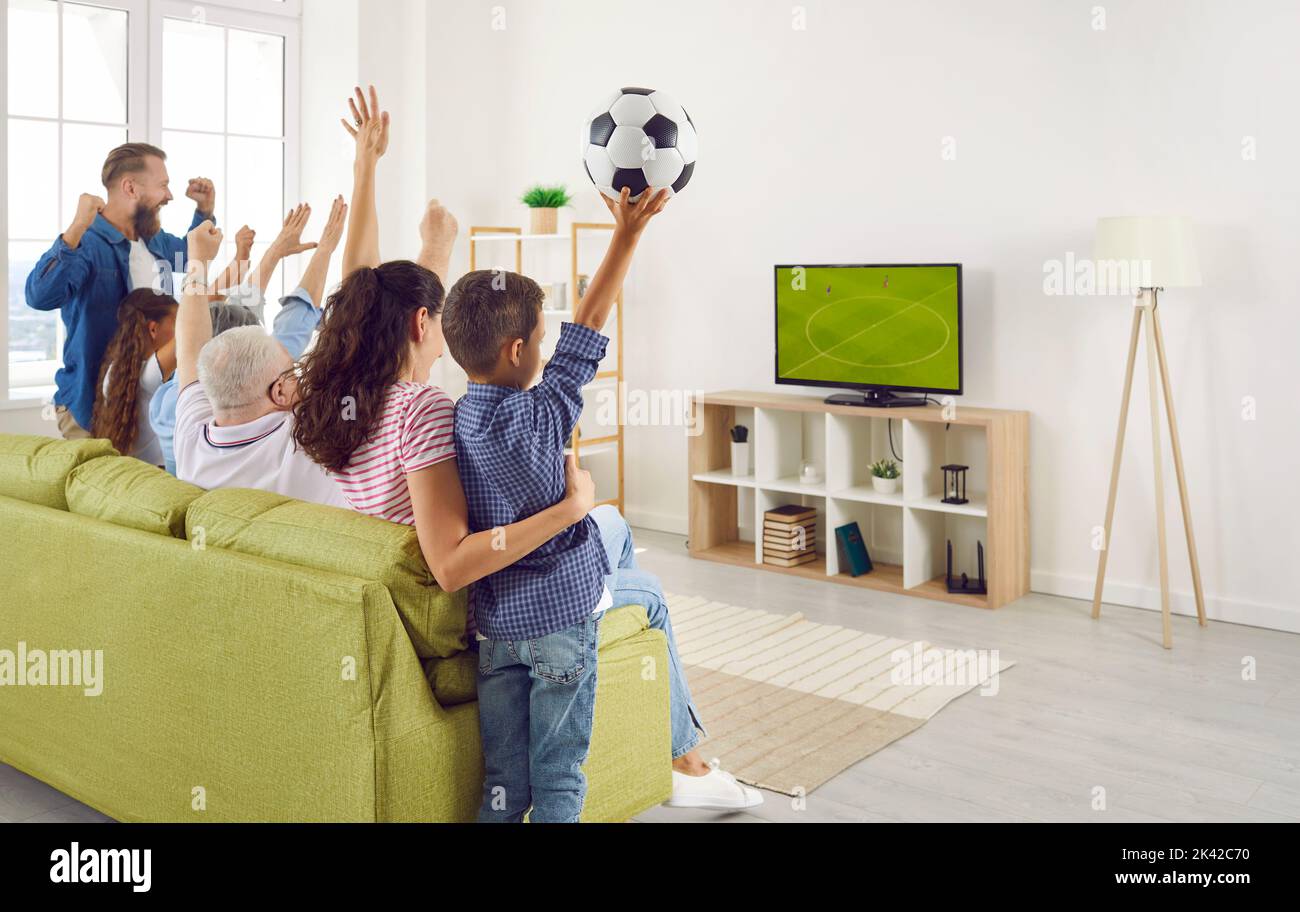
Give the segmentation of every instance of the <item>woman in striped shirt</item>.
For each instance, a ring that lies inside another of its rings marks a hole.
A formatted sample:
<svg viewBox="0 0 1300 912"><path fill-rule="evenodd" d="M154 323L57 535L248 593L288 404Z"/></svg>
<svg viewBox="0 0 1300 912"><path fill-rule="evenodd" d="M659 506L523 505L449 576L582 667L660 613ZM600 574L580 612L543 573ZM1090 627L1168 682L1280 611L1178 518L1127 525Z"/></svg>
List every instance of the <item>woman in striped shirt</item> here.
<svg viewBox="0 0 1300 912"><path fill-rule="evenodd" d="M327 301L317 340L301 363L294 429L296 443L337 478L349 503L360 512L415 526L429 568L442 589L452 592L519 560L567 527L582 520L594 505L594 486L589 474L569 465L567 498L549 509L507 527L470 535L466 503L455 461L452 400L441 390L427 384L431 367L443 351L441 316L445 279L458 226L453 216L435 200L430 202L420 226L422 246L418 260L380 263L374 185L375 169L388 144L389 116L381 112L372 86L369 104L358 89L356 102L350 101L356 125L343 122L356 141L353 196L343 260L344 282Z"/></svg>

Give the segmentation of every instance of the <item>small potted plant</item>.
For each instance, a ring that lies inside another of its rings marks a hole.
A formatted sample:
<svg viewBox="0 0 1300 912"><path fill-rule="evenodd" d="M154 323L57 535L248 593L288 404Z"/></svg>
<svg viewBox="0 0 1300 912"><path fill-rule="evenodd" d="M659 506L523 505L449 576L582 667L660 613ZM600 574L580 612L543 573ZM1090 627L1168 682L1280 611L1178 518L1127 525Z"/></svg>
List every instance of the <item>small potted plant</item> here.
<svg viewBox="0 0 1300 912"><path fill-rule="evenodd" d="M526 190L520 199L530 210L530 233L534 234L549 235L556 234L558 230L558 209L570 205L572 198L564 186L554 186L536 185Z"/></svg>
<svg viewBox="0 0 1300 912"><path fill-rule="evenodd" d="M872 482L875 491L884 494L892 494L897 493L901 483L899 466L892 460L886 460L882 459L871 466Z"/></svg>

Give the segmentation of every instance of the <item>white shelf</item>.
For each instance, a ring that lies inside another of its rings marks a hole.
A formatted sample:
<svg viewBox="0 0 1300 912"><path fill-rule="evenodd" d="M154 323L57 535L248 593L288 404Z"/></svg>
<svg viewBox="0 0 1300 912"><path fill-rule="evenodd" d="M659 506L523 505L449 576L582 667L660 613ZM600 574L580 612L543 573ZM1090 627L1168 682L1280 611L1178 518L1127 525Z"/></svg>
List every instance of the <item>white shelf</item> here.
<svg viewBox="0 0 1300 912"><path fill-rule="evenodd" d="M826 497L826 487L824 482L813 484L804 483L798 476L788 476L769 481L760 481L755 485L761 489L790 494Z"/></svg>
<svg viewBox="0 0 1300 912"><path fill-rule="evenodd" d="M837 576L840 569L833 529L856 522L874 559L897 568L900 588L926 587L944 572L947 542L952 541L958 565L965 568L978 540L988 544L987 450L983 428L947 430L944 422L890 418L886 416L825 414L760 405L750 415L737 408L728 421L750 426L755 475L736 478L726 467L693 476L696 480L755 492L754 500L737 500L738 528L761 528L763 512L780 504L802 502L819 510L818 549L824 553L824 575ZM951 462L969 465L969 503L943 504L941 465ZM888 494L875 491L869 468L879 459L897 460L903 476L898 491ZM804 463L818 467L824 480L811 484L801 481L800 472ZM755 562L762 561L761 544L754 544Z"/></svg>
<svg viewBox="0 0 1300 912"><path fill-rule="evenodd" d="M590 455L598 455L608 452L616 451L617 447L616 441L596 444L581 445L579 451L580 458ZM572 447L566 447L564 451L565 455L571 455L573 451Z"/></svg>
<svg viewBox="0 0 1300 912"><path fill-rule="evenodd" d="M906 504L901 491L889 494L877 492L871 485L857 485L831 492L830 496L834 498L859 502L902 507Z"/></svg>
<svg viewBox="0 0 1300 912"><path fill-rule="evenodd" d="M478 234L469 236L470 243L483 242L526 241L536 241L561 239L569 240L571 236L567 234Z"/></svg>
<svg viewBox="0 0 1300 912"><path fill-rule="evenodd" d="M982 496L971 494L967 504L950 504L942 502L941 495L935 494L926 497L906 500L905 505L912 508L947 513L980 517L987 517L987 502Z"/></svg>
<svg viewBox="0 0 1300 912"><path fill-rule="evenodd" d="M725 469L702 473L698 473L692 476L693 480L707 483L729 485L738 487L751 488L757 487L754 475L750 474L742 476L733 475L729 469Z"/></svg>

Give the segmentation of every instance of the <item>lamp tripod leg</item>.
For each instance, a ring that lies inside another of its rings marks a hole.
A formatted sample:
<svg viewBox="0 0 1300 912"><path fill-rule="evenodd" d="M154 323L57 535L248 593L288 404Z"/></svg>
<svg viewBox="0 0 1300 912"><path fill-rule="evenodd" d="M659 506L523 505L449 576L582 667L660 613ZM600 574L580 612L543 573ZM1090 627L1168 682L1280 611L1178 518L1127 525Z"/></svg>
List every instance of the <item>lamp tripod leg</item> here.
<svg viewBox="0 0 1300 912"><path fill-rule="evenodd" d="M1155 511L1158 553L1162 622L1162 645L1167 649L1172 647L1171 611L1170 606L1162 455L1160 439L1160 411L1158 378L1159 370L1157 362L1154 314L1157 296L1153 290L1150 307L1143 307L1146 329L1146 344L1150 413L1152 434Z"/></svg>
<svg viewBox="0 0 1300 912"><path fill-rule="evenodd" d="M1117 493L1118 482L1126 429L1142 310L1135 306L1132 322L1118 426L1116 437L1104 524L1102 547L1100 553L1091 616L1099 619L1103 587L1110 545L1110 539Z"/></svg>
<svg viewBox="0 0 1300 912"><path fill-rule="evenodd" d="M1193 529L1185 472L1175 414L1172 393L1158 312L1153 312L1152 318L1164 398L1170 433L1171 445L1179 492L1181 508L1183 516L1199 626L1207 625L1201 577Z"/></svg>

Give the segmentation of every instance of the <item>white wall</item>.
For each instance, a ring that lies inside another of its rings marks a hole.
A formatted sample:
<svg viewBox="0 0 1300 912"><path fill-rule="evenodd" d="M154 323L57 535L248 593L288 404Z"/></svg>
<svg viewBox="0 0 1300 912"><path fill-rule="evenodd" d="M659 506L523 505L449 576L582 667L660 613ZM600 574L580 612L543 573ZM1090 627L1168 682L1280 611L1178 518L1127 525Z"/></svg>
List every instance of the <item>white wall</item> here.
<svg viewBox="0 0 1300 912"><path fill-rule="evenodd" d="M1198 221L1205 288L1167 292L1162 310L1211 616L1300 630L1292 567L1300 546L1293 478L1284 474L1300 453L1300 411L1291 392L1300 324L1292 291L1300 224L1300 124L1293 112L1300 93L1300 7L1285 0L1063 3L1035 0L805 3L806 29L797 31L788 1L660 0L651 7L615 0L465 0L431 5L409 0L307 0L303 28L303 194L314 203L350 189L350 144L337 121L352 83L375 81L394 116L393 147L380 174L381 233L384 256L412 256L422 203L436 194L469 224L527 224L517 194L532 181L561 180L581 193L573 218L606 216L581 168L576 137L592 105L621 84L661 86L687 105L701 133L701 160L692 184L647 233L628 287L627 369L633 389L771 388L773 262L961 261L966 265L966 403L1032 411L1032 564L1035 589L1087 597L1096 565L1090 534L1102 520L1129 315L1123 299L1048 297L1042 291L1044 261L1089 253L1093 223L1100 214L1183 213ZM1156 605L1150 446L1144 383L1135 395L1106 597L1123 603ZM687 444L679 428L629 428L627 513L646 525L685 530ZM1172 575L1178 593L1190 590L1166 445ZM3 412L0 431L27 430L39 414ZM1258 420L1241 420L1245 396L1257 399ZM449 363L441 380L454 392L462 381ZM956 160L940 157L945 136L956 141ZM1095 5L1105 6L1105 30L1092 28ZM1241 157L1247 135L1257 143L1257 159ZM454 269L467 264L462 242Z"/></svg>
<svg viewBox="0 0 1300 912"><path fill-rule="evenodd" d="M962 261L966 268L966 403L1032 411L1032 564L1035 589L1088 597L1096 562L1090 536L1102 519L1127 336L1128 303L1118 298L1049 297L1043 293L1043 264L1071 252L1087 257L1095 218L1112 214L1186 213L1199 224L1205 288L1167 292L1162 310L1211 615L1300 629L1291 565L1300 551L1294 487L1282 473L1300 450L1300 411L1291 392L1300 326L1292 291L1300 226L1299 129L1293 103L1300 94L1300 7L1290 2L1105 2L1105 29L1094 29L1094 4L1033 1L807 2L805 30L797 30L791 3L659 0L655 3L467 0L428 11L429 191L451 201L462 223L526 224L516 195L528 182L559 179L582 192L575 218L604 214L583 173L574 138L590 109L612 88L633 83L664 88L686 105L701 132L701 159L692 184L647 233L628 290L628 375L632 388L772 388L772 264L778 262ZM1147 402L1143 385L1135 397L1106 596L1117 601L1155 605L1156 566ZM628 435L628 513L647 524L682 529L686 511L686 444L680 429L631 428ZM1190 589L1174 491L1167 490L1174 588ZM1244 396L1257 397L1258 421L1241 420ZM1257 159L1242 159L1244 136L1255 137ZM956 141L955 161L940 156L945 136Z"/></svg>

